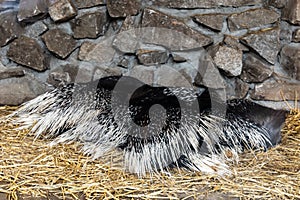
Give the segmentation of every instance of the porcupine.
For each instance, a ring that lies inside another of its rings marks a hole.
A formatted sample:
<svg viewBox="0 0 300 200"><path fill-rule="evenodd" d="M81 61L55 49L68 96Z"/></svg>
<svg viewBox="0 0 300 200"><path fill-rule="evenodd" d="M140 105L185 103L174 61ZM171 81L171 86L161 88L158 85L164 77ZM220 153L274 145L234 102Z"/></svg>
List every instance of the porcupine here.
<svg viewBox="0 0 300 200"><path fill-rule="evenodd" d="M264 107L246 100L233 100L227 102L227 113L223 118L212 113L212 100L207 87L197 91L185 88L152 87L132 77L120 76L111 76L87 83L69 83L57 88L23 104L17 111L12 114L15 118L15 122L21 123L23 127L31 127L31 131L37 137L41 136L52 139L54 144L75 141L83 143L83 152L95 158L100 157L111 150L118 149L124 152L125 167L130 172L143 175L147 172L157 172L176 166L195 171L224 174L229 172L228 167L225 162L231 158L227 156L229 150L235 156L247 149L266 149L280 142L280 131L285 119L285 112ZM183 105L189 109L181 109ZM130 93L127 88L133 88ZM192 104L197 104L197 110Z"/></svg>

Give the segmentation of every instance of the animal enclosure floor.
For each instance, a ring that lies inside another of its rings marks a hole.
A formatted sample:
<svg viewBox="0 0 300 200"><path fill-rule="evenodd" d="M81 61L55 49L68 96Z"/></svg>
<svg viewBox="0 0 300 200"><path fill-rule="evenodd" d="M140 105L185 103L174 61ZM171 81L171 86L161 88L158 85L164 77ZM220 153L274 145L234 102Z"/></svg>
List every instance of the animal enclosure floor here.
<svg viewBox="0 0 300 200"><path fill-rule="evenodd" d="M74 143L49 147L49 141L35 138L29 134L29 130L16 130L16 127L3 118L15 109L15 107L0 107L0 199L6 198L15 199L241 199L300 199L300 110L293 109L287 119L285 128L282 132L283 138L282 143L266 152L252 152L244 153L237 164L231 163L232 174L227 176L207 175L200 173L193 173L176 169L168 173L149 175L143 178L127 173L119 166L121 155L115 152L101 159L94 161L80 153L80 144Z"/></svg>

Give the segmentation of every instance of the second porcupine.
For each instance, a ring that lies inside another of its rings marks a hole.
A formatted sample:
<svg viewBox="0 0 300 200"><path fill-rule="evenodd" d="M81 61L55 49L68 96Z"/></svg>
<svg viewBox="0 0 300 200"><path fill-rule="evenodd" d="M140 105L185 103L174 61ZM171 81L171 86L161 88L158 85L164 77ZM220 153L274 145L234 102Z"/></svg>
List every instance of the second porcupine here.
<svg viewBox="0 0 300 200"><path fill-rule="evenodd" d="M24 127L31 127L31 132L38 137L42 136L53 139L53 144L72 141L80 141L83 145L83 152L95 158L99 158L106 153L118 148L124 152L124 165L128 171L142 176L147 172L155 172L162 171L174 166L183 167L190 170L221 174L230 173L226 161L232 159L232 156L228 157L227 152L235 156L247 149L266 149L280 142L280 131L285 119L285 112L267 108L245 100L236 100L227 102L227 111L225 116L219 116L212 113L212 100L207 88L198 91L182 88L152 87L139 81L135 78L122 76L112 76L82 84L68 84L41 95L34 99L24 104L15 112L11 116L15 122L19 123ZM134 89L128 93L128 88Z"/></svg>

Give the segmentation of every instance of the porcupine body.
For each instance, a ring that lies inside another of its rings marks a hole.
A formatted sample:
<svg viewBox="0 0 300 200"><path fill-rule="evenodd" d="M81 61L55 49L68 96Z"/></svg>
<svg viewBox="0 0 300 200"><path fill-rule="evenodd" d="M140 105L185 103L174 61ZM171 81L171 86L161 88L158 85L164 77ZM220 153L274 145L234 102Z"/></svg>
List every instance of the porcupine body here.
<svg viewBox="0 0 300 200"><path fill-rule="evenodd" d="M80 141L83 145L83 152L97 159L106 153L118 148L124 152L124 165L128 171L142 175L148 172L155 172L164 170L171 166L183 167L191 170L223 174L229 172L225 161L232 158L225 153L229 151L235 156L246 149L266 149L280 141L280 130L285 118L285 113L260 106L252 102L239 100L228 102L226 115L222 117L212 113L212 100L207 88L203 88L200 92L184 88L152 87L143 83L134 78L122 76L111 76L92 82L81 84L70 83L44 94L22 105L13 115L16 121L26 127L32 127L32 132L38 137L42 136L53 139L53 143L58 143L74 141Z"/></svg>

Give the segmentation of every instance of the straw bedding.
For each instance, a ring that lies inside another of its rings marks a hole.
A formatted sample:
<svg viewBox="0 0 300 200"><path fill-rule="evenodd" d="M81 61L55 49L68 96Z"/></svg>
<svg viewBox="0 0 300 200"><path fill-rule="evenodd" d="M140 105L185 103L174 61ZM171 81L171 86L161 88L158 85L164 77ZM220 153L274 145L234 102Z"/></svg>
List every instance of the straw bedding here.
<svg viewBox="0 0 300 200"><path fill-rule="evenodd" d="M169 173L149 175L143 178L139 178L120 169L121 156L115 151L101 159L94 161L80 153L80 144L74 143L50 147L48 140L36 139L28 134L29 130L15 130L12 124L4 120L0 121L0 198L21 199L241 199L300 199L300 109L292 109L282 132L283 136L282 143L266 152L249 152L241 155L239 163L231 164L233 173L229 176L222 177L189 172L175 169ZM10 113L16 107L0 107L0 118Z"/></svg>

